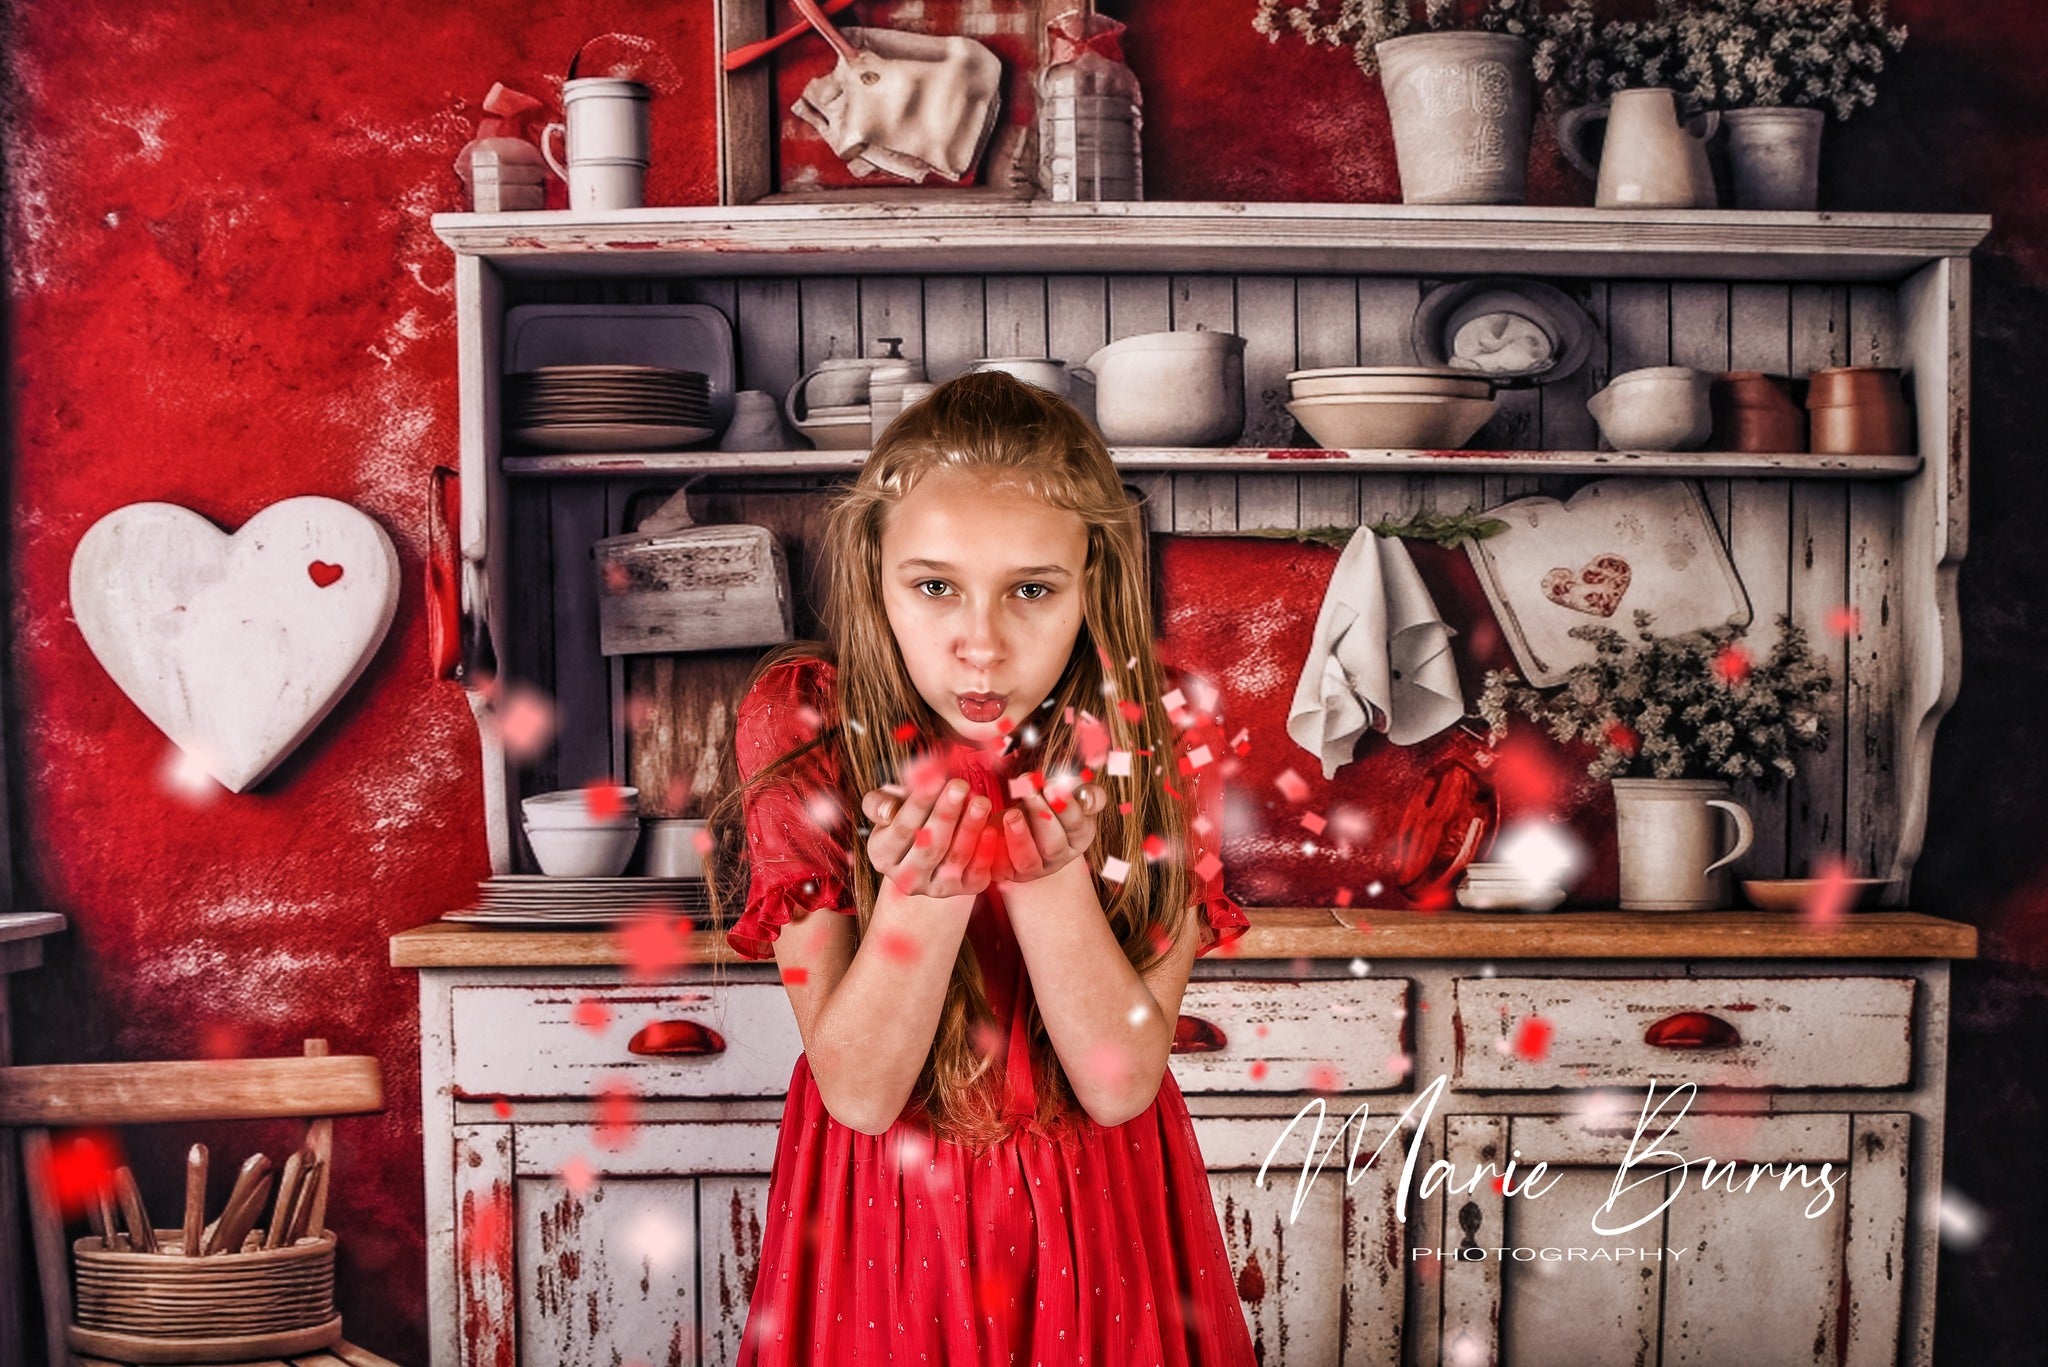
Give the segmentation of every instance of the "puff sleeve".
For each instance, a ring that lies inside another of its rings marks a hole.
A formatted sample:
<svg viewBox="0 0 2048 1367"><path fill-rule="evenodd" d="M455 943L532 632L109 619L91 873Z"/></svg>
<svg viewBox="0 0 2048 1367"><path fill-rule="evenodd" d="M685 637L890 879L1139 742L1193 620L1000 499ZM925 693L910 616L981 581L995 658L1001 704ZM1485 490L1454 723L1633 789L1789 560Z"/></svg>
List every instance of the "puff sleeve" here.
<svg viewBox="0 0 2048 1367"><path fill-rule="evenodd" d="M838 791L839 761L830 742L808 752L744 799L743 812L751 876L744 909L725 937L735 952L749 959L770 959L780 928L795 917L820 908L855 914L857 907L850 880L852 825ZM734 753L742 782L830 726L834 705L832 665L823 660L803 658L775 665L757 680L737 709Z"/></svg>
<svg viewBox="0 0 2048 1367"><path fill-rule="evenodd" d="M1191 904L1199 909L1202 921L1202 937L1197 958L1242 938L1251 925L1244 911L1224 890L1220 851L1223 815L1223 778L1219 767L1228 752L1222 729L1214 718L1191 706L1187 715L1191 722L1180 733L1176 743L1176 787L1182 792L1189 820L1189 856L1195 893ZM1169 674L1169 683L1178 686L1177 679Z"/></svg>

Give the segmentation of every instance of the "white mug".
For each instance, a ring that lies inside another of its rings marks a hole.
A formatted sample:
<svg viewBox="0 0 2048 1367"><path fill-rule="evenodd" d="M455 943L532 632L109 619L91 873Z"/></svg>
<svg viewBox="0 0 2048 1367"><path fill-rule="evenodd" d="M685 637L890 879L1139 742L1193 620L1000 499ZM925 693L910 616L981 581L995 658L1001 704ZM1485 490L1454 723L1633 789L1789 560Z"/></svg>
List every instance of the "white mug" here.
<svg viewBox="0 0 2048 1367"><path fill-rule="evenodd" d="M564 122L549 123L543 131L540 147L551 168L567 182L570 210L600 210L639 207L644 204L644 178L649 159L649 87L634 81L593 77L567 81L563 87ZM556 159L551 140L558 131L563 136L564 160Z"/></svg>

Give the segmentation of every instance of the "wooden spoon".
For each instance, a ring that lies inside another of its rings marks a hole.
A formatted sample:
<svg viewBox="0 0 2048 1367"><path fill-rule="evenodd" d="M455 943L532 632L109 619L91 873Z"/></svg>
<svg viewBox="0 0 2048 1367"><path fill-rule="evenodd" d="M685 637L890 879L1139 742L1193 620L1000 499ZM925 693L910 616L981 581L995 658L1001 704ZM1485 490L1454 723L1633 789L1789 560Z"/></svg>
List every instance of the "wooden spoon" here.
<svg viewBox="0 0 2048 1367"><path fill-rule="evenodd" d="M202 1256L222 1251L239 1252L240 1237L232 1245L225 1239L231 1228L231 1216L238 1222L246 1207L250 1207L248 1223L242 1225L241 1235L245 1235L254 1222L254 1210L251 1198L260 1182L266 1178L271 1166L269 1158L260 1152L251 1156L242 1167L221 1216L205 1239L202 1249Z"/></svg>
<svg viewBox="0 0 2048 1367"><path fill-rule="evenodd" d="M188 1257L200 1256L204 1238L204 1207L209 1155L206 1145L196 1142L188 1152L182 1247L183 1254Z"/></svg>
<svg viewBox="0 0 2048 1367"><path fill-rule="evenodd" d="M130 1245L132 1250L150 1253L160 1252L153 1228L131 1169L124 1165L117 1168L115 1174L116 1192L123 1218L129 1230Z"/></svg>

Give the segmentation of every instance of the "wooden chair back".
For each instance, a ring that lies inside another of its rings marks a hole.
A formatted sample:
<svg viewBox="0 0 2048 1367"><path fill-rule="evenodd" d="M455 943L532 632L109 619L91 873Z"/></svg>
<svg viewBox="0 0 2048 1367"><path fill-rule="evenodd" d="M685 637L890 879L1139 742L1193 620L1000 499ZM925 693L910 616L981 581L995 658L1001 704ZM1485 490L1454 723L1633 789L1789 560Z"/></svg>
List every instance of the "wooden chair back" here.
<svg viewBox="0 0 2048 1367"><path fill-rule="evenodd" d="M332 1117L383 1110L381 1070L374 1056L329 1056L325 1040L306 1040L305 1057L0 1067L0 1126L17 1129L51 1364L66 1367L73 1362L64 1330L71 1320L70 1258L53 1189L50 1131L53 1127L114 1126L220 1120L307 1118L306 1141L322 1164L332 1164ZM313 1227L317 1230L325 1201L317 1205Z"/></svg>

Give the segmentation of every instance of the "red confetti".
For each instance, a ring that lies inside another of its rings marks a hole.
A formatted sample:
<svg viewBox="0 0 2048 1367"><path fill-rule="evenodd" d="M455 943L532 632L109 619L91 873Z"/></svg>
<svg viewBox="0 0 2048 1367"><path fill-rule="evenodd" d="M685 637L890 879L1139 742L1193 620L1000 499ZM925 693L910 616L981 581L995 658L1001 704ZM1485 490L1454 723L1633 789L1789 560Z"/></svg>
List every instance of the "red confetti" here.
<svg viewBox="0 0 2048 1367"><path fill-rule="evenodd" d="M1497 1176L1492 1181L1492 1190L1497 1194L1504 1194L1505 1190L1506 1178L1503 1176Z"/></svg>
<svg viewBox="0 0 2048 1367"><path fill-rule="evenodd" d="M894 728L892 736L900 744L907 743L917 736L917 729L913 723L906 721Z"/></svg>
<svg viewBox="0 0 2048 1367"><path fill-rule="evenodd" d="M617 785L602 781L592 781L583 787L586 809L591 817L599 821L617 820L624 812L623 797Z"/></svg>
<svg viewBox="0 0 2048 1367"><path fill-rule="evenodd" d="M563 1163L560 1173L564 1185L571 1194L580 1197L590 1190L596 1181L596 1175L588 1160L579 1155L573 1155Z"/></svg>
<svg viewBox="0 0 2048 1367"><path fill-rule="evenodd" d="M899 963L915 963L920 956L920 946L916 937L906 931L891 928L880 933L876 941L878 947L885 956Z"/></svg>
<svg viewBox="0 0 2048 1367"><path fill-rule="evenodd" d="M234 1024L221 1023L208 1025L202 1029L199 1042L199 1053L203 1058L219 1059L245 1057L248 1052L248 1045L241 1027Z"/></svg>
<svg viewBox="0 0 2048 1367"><path fill-rule="evenodd" d="M1741 643L1731 641L1718 652L1714 662L1714 672L1726 683L1732 685L1739 684L1745 680L1751 671L1752 663L1749 653Z"/></svg>
<svg viewBox="0 0 2048 1367"><path fill-rule="evenodd" d="M1133 804L1128 801L1121 801L1118 806L1119 814L1128 815L1133 811Z"/></svg>
<svg viewBox="0 0 2048 1367"><path fill-rule="evenodd" d="M1802 919L1805 924L1820 929L1832 929L1841 921L1852 901L1853 889L1849 881L1851 874L1848 864L1838 856L1828 856L1819 862L1815 886L1808 894L1801 908Z"/></svg>
<svg viewBox="0 0 2048 1367"><path fill-rule="evenodd" d="M1167 843L1163 837L1156 833L1148 833L1141 847L1147 861L1154 861L1166 854L1168 849Z"/></svg>
<svg viewBox="0 0 2048 1367"><path fill-rule="evenodd" d="M106 1130L79 1135L71 1144L53 1148L49 1166L50 1193L65 1218L79 1218L96 1200L97 1193L112 1185L114 1168L124 1165L117 1136Z"/></svg>
<svg viewBox="0 0 2048 1367"><path fill-rule="evenodd" d="M577 1002L572 1011L572 1019L575 1024L592 1032L602 1034L610 1025L611 1013L607 1005L600 999L587 997Z"/></svg>
<svg viewBox="0 0 2048 1367"><path fill-rule="evenodd" d="M1848 638L1857 634L1861 628L1861 617L1860 610L1855 604L1845 604L1832 609L1826 619L1827 632L1837 637Z"/></svg>
<svg viewBox="0 0 2048 1367"><path fill-rule="evenodd" d="M1125 720L1136 723L1142 720L1144 714L1141 706L1132 700L1120 700L1118 704L1119 712Z"/></svg>
<svg viewBox="0 0 2048 1367"><path fill-rule="evenodd" d="M1154 950L1158 954L1163 956L1171 951L1174 942L1163 927L1155 926L1150 933L1150 940Z"/></svg>
<svg viewBox="0 0 2048 1367"><path fill-rule="evenodd" d="M1001 1056L1007 1050L1004 1032L994 1022L984 1019L975 1023L971 1035L974 1048L981 1057L994 1059Z"/></svg>
<svg viewBox="0 0 2048 1367"><path fill-rule="evenodd" d="M1308 785L1295 770L1290 767L1282 772L1274 781L1275 785L1289 802L1301 802L1308 796L1309 790Z"/></svg>
<svg viewBox="0 0 2048 1367"><path fill-rule="evenodd" d="M1249 1066L1249 1075L1252 1081L1261 1081L1266 1077L1268 1070L1267 1064L1262 1060L1254 1060Z"/></svg>
<svg viewBox="0 0 2048 1367"><path fill-rule="evenodd" d="M501 1253L509 1251L512 1238L511 1195L501 1185L488 1196L478 1200L472 1193L464 1197L464 1246L467 1260L473 1268L495 1266Z"/></svg>
<svg viewBox="0 0 2048 1367"><path fill-rule="evenodd" d="M689 918L672 918L665 916L643 916L630 921L619 933L619 940L626 957L626 977L629 982L652 982L685 967L691 962L690 941L694 928Z"/></svg>
<svg viewBox="0 0 2048 1367"><path fill-rule="evenodd" d="M1338 887L1335 894L1335 902L1338 907L1347 908L1352 904L1352 890L1348 887Z"/></svg>
<svg viewBox="0 0 2048 1367"><path fill-rule="evenodd" d="M602 1084L596 1103L597 1117L593 1136L596 1143L611 1152L619 1152L631 1145L635 1136L636 1124L635 1094L631 1082L621 1078L614 1078Z"/></svg>
<svg viewBox="0 0 2048 1367"><path fill-rule="evenodd" d="M1212 851L1205 851L1193 866L1193 871L1204 884L1213 883L1223 868L1220 858Z"/></svg>
<svg viewBox="0 0 2048 1367"><path fill-rule="evenodd" d="M913 844L920 849L929 848L935 839L929 827L921 827L914 833Z"/></svg>
<svg viewBox="0 0 2048 1367"><path fill-rule="evenodd" d="M605 591L609 594L623 594L630 586L630 574L625 564L613 560L603 567L602 578Z"/></svg>
<svg viewBox="0 0 2048 1367"><path fill-rule="evenodd" d="M513 1108L508 1099L501 1096L494 1099L493 1104L493 1110L498 1119L510 1120L513 1115Z"/></svg>
<svg viewBox="0 0 2048 1367"><path fill-rule="evenodd" d="M781 976L786 985L797 986L807 985L808 979L808 969L801 967L791 967L784 969Z"/></svg>
<svg viewBox="0 0 2048 1367"><path fill-rule="evenodd" d="M1318 1092L1333 1093L1343 1090L1341 1071L1329 1062L1319 1062L1311 1066L1307 1076L1307 1082L1310 1090Z"/></svg>
<svg viewBox="0 0 2048 1367"><path fill-rule="evenodd" d="M1515 1033L1512 1046L1518 1056L1528 1062L1541 1063L1546 1059L1554 1029L1553 1024L1544 1018L1533 1016L1521 1021Z"/></svg>
<svg viewBox="0 0 2048 1367"><path fill-rule="evenodd" d="M1605 728L1604 735L1608 744L1625 755L1632 756L1637 752L1640 746L1640 735L1634 728L1619 720L1611 720Z"/></svg>
<svg viewBox="0 0 2048 1367"><path fill-rule="evenodd" d="M1322 816L1314 813L1303 813L1300 819L1300 825L1314 835L1321 835L1326 828L1328 823Z"/></svg>

